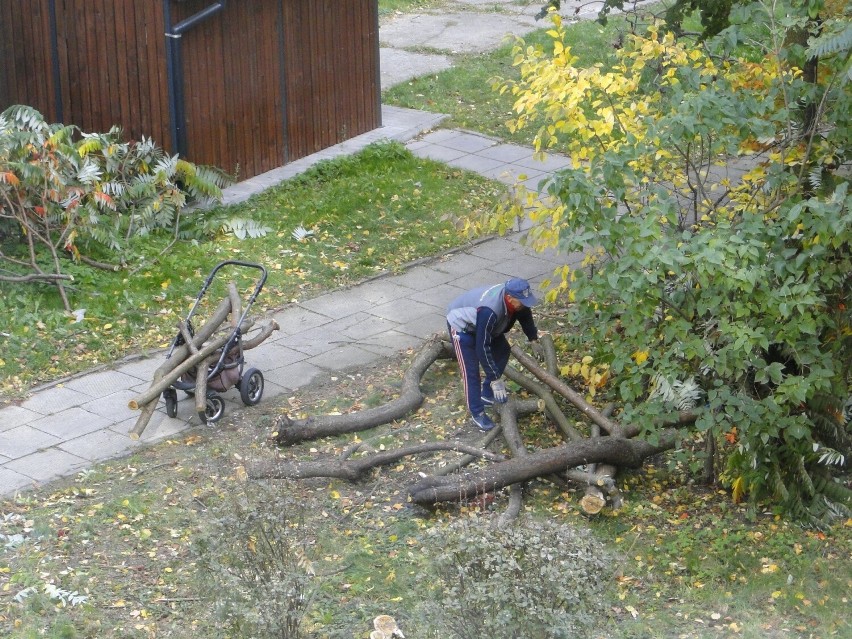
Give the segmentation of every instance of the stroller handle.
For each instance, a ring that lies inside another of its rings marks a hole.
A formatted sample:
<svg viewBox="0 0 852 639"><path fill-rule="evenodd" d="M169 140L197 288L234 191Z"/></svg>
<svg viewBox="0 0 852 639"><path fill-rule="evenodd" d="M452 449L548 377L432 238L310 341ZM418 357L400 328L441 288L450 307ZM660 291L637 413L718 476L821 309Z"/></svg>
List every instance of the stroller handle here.
<svg viewBox="0 0 852 639"><path fill-rule="evenodd" d="M252 303L262 288L268 276L268 271L263 265L259 264L236 260L227 260L216 265L206 279L202 288L198 296L199 298L204 295L214 279L217 272L224 267L229 266L235 266L256 269L261 271L261 275L250 301L249 305Z"/></svg>
<svg viewBox="0 0 852 639"><path fill-rule="evenodd" d="M268 277L268 270L261 264L248 262L237 260L227 260L221 262L215 266L205 280L201 289L197 296L193 305L186 317L185 321L189 323L202 299L211 285L217 273L223 268L228 266L255 269L260 271L260 275L252 293L249 297L243 311L242 315L237 322L237 326L241 325L245 319L251 307L260 293ZM170 358L174 350L177 346L181 338L180 334L174 339L168 352L166 358Z"/></svg>

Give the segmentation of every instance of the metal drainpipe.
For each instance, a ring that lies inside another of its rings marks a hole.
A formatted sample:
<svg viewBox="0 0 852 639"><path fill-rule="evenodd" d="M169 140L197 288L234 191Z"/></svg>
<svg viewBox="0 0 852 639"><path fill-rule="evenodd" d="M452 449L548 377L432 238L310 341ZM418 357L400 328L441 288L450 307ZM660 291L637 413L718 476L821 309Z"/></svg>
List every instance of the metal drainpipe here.
<svg viewBox="0 0 852 639"><path fill-rule="evenodd" d="M180 40L184 33L224 9L226 4L226 0L219 1L196 13L175 25L171 21L171 0L163 0L163 8L166 44L167 81L169 97L169 110L173 151L184 157L187 152L185 99L184 90L184 79Z"/></svg>
<svg viewBox="0 0 852 639"><path fill-rule="evenodd" d="M61 80L61 75L59 61L58 38L58 30L55 0L51 0L48 7L49 17L50 41L50 50L52 70L52 76L54 84L55 121L62 124L64 117L64 111L62 99Z"/></svg>

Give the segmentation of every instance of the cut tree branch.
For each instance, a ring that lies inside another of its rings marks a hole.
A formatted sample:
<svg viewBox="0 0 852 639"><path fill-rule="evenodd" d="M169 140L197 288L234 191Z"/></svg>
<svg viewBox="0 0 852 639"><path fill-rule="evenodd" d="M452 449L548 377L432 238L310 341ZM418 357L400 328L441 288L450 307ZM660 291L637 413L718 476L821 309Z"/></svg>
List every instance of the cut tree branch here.
<svg viewBox="0 0 852 639"><path fill-rule="evenodd" d="M413 361L403 378L399 397L381 406L342 415L330 415L312 416L305 419L293 420L284 414L275 423L276 441L279 445L288 445L329 436L345 434L372 428L401 418L418 408L424 400L419 384L422 377L431 365L438 359L449 355L444 343L436 338L425 344Z"/></svg>
<svg viewBox="0 0 852 639"><path fill-rule="evenodd" d="M341 479L353 482L358 481L370 469L395 463L410 456L443 451L454 451L494 461L505 460L504 456L469 445L458 442L439 441L418 444L398 449L383 451L367 455L357 459L341 460L279 462L273 466L259 465L248 470L249 478L300 479L324 477Z"/></svg>
<svg viewBox="0 0 852 639"><path fill-rule="evenodd" d="M567 469L591 463L608 463L621 467L635 468L640 466L645 458L674 446L675 438L667 432L656 446L644 441L610 436L567 443L559 446L531 453L521 459L512 459L494 464L478 472L447 477L428 477L410 487L409 495L412 502L424 506L431 506L441 502L452 502L468 500L483 494L501 489L512 484L526 481L540 476L563 472Z"/></svg>
<svg viewBox="0 0 852 639"><path fill-rule="evenodd" d="M625 437L625 433L621 426L607 418L566 383L541 368L536 361L515 344L511 348L512 354L519 362L539 379L568 400L594 423L598 425L613 437Z"/></svg>

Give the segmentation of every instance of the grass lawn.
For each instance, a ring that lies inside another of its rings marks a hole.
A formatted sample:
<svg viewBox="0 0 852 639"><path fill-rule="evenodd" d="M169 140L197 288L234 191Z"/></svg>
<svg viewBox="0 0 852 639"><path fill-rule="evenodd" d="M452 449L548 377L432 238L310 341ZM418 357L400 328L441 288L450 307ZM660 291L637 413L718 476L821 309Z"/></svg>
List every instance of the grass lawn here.
<svg viewBox="0 0 852 639"><path fill-rule="evenodd" d="M370 473L357 483L320 479L298 481L245 481L246 471L283 461L337 459L358 441L366 451L424 441L455 438L474 443L478 435L466 426L456 366L447 360L436 363L423 378L424 406L407 418L360 434L309 442L276 451L269 441L277 414L301 415L358 409L392 399L410 357L405 355L346 376L328 378L297 394L226 415L213 429L199 428L127 458L109 462L25 496L0 502L0 635L16 639L190 637L222 636L238 616L265 606L282 619L288 600L271 584L258 588L232 581L235 556L252 568L276 566L285 585L300 579L311 599L303 614L302 636L367 639L374 615L393 614L408 637L427 637L420 604L428 598L431 568L428 560L449 521L474 517L489 519L505 510L509 495L503 490L493 500L429 511L409 507L405 499L407 485L455 458L452 453L410 459ZM591 532L608 550L604 611L584 637L613 639L735 637L847 637L852 631L848 614L852 571L852 521L826 532L805 530L759 509L731 503L729 494L696 484L689 472L660 458L639 471L619 475L626 506L589 519L578 506L582 491L566 490L540 480L526 485L524 521L541 518ZM257 523L263 521L293 561L276 560L262 549ZM554 438L553 430L535 419L525 426L530 441ZM240 603L240 591L249 592L251 604ZM515 589L520 578L504 576ZM231 636L274 636L234 632ZM483 588L497 588L493 577Z"/></svg>
<svg viewBox="0 0 852 639"><path fill-rule="evenodd" d="M215 210L209 215L215 219L248 218L270 229L265 236L240 240L233 234L215 233L204 241L180 242L161 255L170 238L159 236L136 241L128 258L130 269L116 272L97 270L68 262L65 270L75 278L69 292L73 308L85 309L84 320L77 322L65 315L55 289L46 285L0 284L0 305L9 311L0 314L0 392L10 398L18 397L34 385L116 360L132 352L163 347L174 336L177 320L184 318L209 272L221 260L236 259L260 263L269 268L270 276L253 312L271 309L384 272L393 272L416 258L433 255L468 241L455 228L456 220L489 211L505 188L478 176L413 156L399 144L377 144L355 156L322 162L304 174L237 205ZM299 242L291 234L299 226L312 233ZM224 293L211 289L206 298L217 303ZM237 283L241 290L252 287L253 271L247 280ZM227 283L229 273L216 280Z"/></svg>
<svg viewBox="0 0 852 639"><path fill-rule="evenodd" d="M443 126L473 130L519 144L531 145L535 131L534 127L511 133L504 124L511 118L514 99L510 92L499 93L491 89L497 79L518 79L518 70L512 64L512 48L514 43L510 41L492 52L454 56L454 67L436 74L420 77L393 87L382 93L385 104L446 114L450 116ZM583 21L570 26L572 52L579 58L578 65L590 66L610 60L614 53L613 43L619 39L625 28L625 21L617 18L609 20L605 27L593 21ZM523 39L528 46L541 45L546 50L553 45L545 30L550 24L543 20L542 29L529 34Z"/></svg>
<svg viewBox="0 0 852 639"><path fill-rule="evenodd" d="M454 455L409 460L370 473L361 481L247 481L247 471L283 460L337 459L356 444L374 450L434 439L475 439L465 422L457 368L449 361L436 362L422 381L426 401L415 414L361 435L331 438L278 450L269 441L277 416L321 414L374 406L395 396L410 353L350 374L322 380L295 394L228 414L213 428L200 428L33 492L0 501L0 635L16 639L51 639L274 636L270 626L286 618L288 602L303 610L302 629L309 637L367 639L374 615L393 614L408 637L447 636L427 633L421 605L430 593L429 553L451 519L489 517L504 511L509 496L426 512L406 504L406 487ZM271 228L263 238L241 240L221 232L202 242L181 243L160 257L170 238L151 238L133 247L134 273L74 270L73 304L86 310L83 322L69 322L50 287L0 286L3 313L0 328L0 390L12 399L41 382L107 362L135 350L164 346L211 268L221 260L232 258L262 262L271 272L257 310L272 308L403 266L408 261L463 244L454 220L487 211L503 193L503 186L411 155L392 143L323 165L239 206L214 212L219 220L245 215ZM543 518L590 531L606 547L609 588L589 638L852 637L848 610L852 579L852 519L826 532L802 529L758 507L732 503L728 493L700 485L688 469L661 455L639 471L618 475L626 505L588 518L579 507L580 492L538 480L526 486L524 519ZM511 102L488 92L489 78L512 73L508 47L494 53L460 60L461 67L395 88L385 96L388 103L452 113L451 124L503 137ZM591 62L608 53L617 25L604 29L592 22L576 26L577 53ZM552 444L556 437L542 421L524 425L527 441ZM554 333L564 330L555 311L541 322ZM301 242L291 235L298 225L312 233ZM235 575L246 567L256 572L239 581ZM278 540L269 553L265 533ZM273 619L259 618L268 607Z"/></svg>

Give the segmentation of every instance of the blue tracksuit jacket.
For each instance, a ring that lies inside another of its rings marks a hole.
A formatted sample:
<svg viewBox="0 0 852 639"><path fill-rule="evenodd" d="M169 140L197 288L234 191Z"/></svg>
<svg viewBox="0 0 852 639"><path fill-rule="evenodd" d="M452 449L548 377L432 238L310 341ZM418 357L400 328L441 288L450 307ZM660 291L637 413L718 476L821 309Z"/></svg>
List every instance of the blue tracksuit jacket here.
<svg viewBox="0 0 852 639"><path fill-rule="evenodd" d="M482 395L490 396L490 382L502 376L509 359L509 346L504 336L518 321L527 337L531 341L538 339L538 333L530 308L524 307L512 314L505 303L505 284L476 288L459 296L448 306L447 321L464 379L467 405L473 415L483 411ZM485 382L481 385L479 371L480 365L485 373Z"/></svg>

